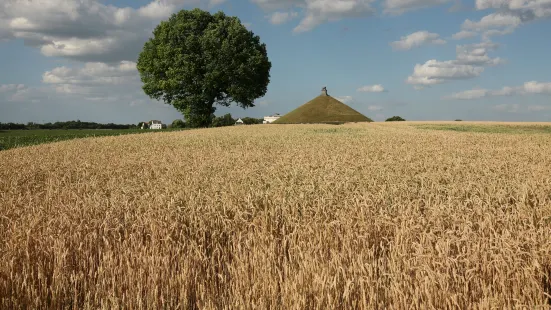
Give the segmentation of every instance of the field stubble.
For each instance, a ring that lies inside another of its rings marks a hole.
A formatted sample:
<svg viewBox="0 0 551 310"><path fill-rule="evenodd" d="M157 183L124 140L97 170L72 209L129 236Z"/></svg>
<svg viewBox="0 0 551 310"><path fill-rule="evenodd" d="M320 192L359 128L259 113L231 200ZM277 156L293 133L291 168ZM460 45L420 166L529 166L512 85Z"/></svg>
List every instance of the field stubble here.
<svg viewBox="0 0 551 310"><path fill-rule="evenodd" d="M5 308L116 308L142 309L165 308L331 309L344 308L431 309L548 308L551 287L551 135L498 135L421 130L405 124L369 124L342 125L264 125L77 140L8 150L0 153L0 307Z"/></svg>

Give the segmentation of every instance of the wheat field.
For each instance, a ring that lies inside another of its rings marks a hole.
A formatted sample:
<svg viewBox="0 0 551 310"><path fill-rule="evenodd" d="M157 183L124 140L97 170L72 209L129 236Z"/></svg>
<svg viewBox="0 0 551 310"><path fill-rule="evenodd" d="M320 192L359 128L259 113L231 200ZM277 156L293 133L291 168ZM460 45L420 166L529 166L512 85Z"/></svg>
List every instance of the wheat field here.
<svg viewBox="0 0 551 310"><path fill-rule="evenodd" d="M419 129L410 122L333 125L260 125L83 139L0 151L0 308L8 309L549 309L551 302L551 134L498 134Z"/></svg>

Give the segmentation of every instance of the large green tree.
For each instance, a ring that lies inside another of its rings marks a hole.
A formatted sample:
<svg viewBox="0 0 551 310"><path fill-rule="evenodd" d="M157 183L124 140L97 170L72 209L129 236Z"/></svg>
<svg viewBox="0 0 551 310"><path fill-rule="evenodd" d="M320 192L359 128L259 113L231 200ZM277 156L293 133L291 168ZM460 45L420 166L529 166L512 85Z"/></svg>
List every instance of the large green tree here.
<svg viewBox="0 0 551 310"><path fill-rule="evenodd" d="M243 108L254 107L254 100L265 95L269 83L271 64L268 58L265 44L260 42L260 38L247 29L237 17L226 16L222 11L214 14L198 9L183 10L171 16L167 21L163 21L154 29L152 38L146 42L137 62L137 67L140 73L144 92L153 99L162 100L183 113L187 124L192 127L205 127L211 124L216 105L229 106L232 102Z"/></svg>

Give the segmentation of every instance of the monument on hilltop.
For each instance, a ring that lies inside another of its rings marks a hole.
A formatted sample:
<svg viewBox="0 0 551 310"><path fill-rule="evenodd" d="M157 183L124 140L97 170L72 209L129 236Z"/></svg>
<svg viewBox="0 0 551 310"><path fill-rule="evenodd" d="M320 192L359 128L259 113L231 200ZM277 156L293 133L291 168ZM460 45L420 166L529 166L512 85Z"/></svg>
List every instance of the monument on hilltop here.
<svg viewBox="0 0 551 310"><path fill-rule="evenodd" d="M338 124L350 122L371 122L372 120L347 105L332 97L327 92L327 87L323 87L320 95L290 112L273 121L272 124L308 124L321 123Z"/></svg>

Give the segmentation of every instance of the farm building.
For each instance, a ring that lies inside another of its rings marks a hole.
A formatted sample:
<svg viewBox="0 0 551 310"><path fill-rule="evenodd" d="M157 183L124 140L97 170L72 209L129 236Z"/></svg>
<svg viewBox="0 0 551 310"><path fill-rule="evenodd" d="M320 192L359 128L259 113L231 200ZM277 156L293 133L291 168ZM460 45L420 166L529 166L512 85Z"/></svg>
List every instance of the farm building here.
<svg viewBox="0 0 551 310"><path fill-rule="evenodd" d="M278 113L268 116L265 116L263 122L263 124L266 124L271 123L280 118L282 116Z"/></svg>
<svg viewBox="0 0 551 310"><path fill-rule="evenodd" d="M149 128L152 129L162 129L163 127L163 125L161 121L157 120L151 120L149 123Z"/></svg>

